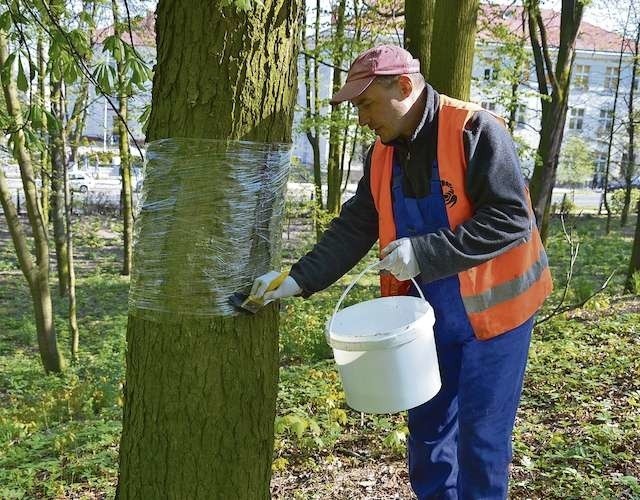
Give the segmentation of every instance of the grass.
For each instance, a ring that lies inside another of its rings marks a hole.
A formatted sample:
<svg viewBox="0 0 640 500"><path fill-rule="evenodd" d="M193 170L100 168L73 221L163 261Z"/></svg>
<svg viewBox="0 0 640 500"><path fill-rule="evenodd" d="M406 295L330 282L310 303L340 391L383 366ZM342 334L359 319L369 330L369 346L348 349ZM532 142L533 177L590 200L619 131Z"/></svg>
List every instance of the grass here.
<svg viewBox="0 0 640 500"><path fill-rule="evenodd" d="M583 217L568 222L581 247L567 301L584 299L615 270L610 286L581 308L553 318L536 328L515 436L511 491L512 498L640 498L640 302L637 296L622 296L622 285L631 247L631 227L605 236L603 218ZM113 498L117 472L117 451L121 420L128 280L119 275L119 223L108 218L86 217L76 227L79 261L77 286L80 328L80 361L60 377L43 375L38 354L28 292L5 232L0 238L0 498ZM331 496L328 484L338 476L348 478L354 469L369 463L382 478L381 466L403 468L406 427L404 416L365 416L348 409L323 333L325 323L345 285L364 267L365 261L335 286L309 300L292 300L284 303L281 327L281 376L274 456L274 496L278 498L317 498ZM562 291L569 258L563 236L557 223L547 244L557 288L544 310L552 310ZM348 299L354 303L376 295L376 276L368 276L353 290ZM290 260L310 245L308 234L302 242L299 236L283 245ZM373 483L356 479L354 489L337 497L380 494L382 483L370 490L357 485ZM61 349L68 350L68 333L63 313L56 317ZM56 311L64 312L66 304L55 296Z"/></svg>

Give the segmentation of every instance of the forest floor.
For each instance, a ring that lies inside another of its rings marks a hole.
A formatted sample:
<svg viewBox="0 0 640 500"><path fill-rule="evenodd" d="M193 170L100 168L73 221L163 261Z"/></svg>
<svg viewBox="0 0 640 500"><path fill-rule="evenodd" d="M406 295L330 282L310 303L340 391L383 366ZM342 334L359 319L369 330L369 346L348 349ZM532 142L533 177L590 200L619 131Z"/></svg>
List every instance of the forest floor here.
<svg viewBox="0 0 640 500"><path fill-rule="evenodd" d="M510 497L520 499L640 498L640 298L621 291L631 246L632 226L604 235L604 219L586 216L569 219L568 226L581 247L565 303L581 302L603 283L612 271L617 272L608 287L581 307L551 318L538 326L534 333L524 390L515 430ZM121 226L117 218L85 215L76 224L80 360L61 377L43 375L38 353L28 289L18 266L3 218L0 222L0 492L0 498L113 498L117 474L118 443L121 427L128 278L120 276ZM294 300L283 302L281 328L281 365L271 492L275 499L412 499L405 458L406 422L405 415L363 415L348 408L323 333L324 324L346 283L365 265L364 261L338 284L308 300ZM563 293L570 258L562 231L556 222L547 244L556 290L540 315L542 319L554 309ZM312 235L307 226L294 219L284 240L285 262L290 262L310 247ZM66 302L54 295L60 348L67 350ZM353 302L373 297L376 291L375 277L368 277L352 293Z"/></svg>

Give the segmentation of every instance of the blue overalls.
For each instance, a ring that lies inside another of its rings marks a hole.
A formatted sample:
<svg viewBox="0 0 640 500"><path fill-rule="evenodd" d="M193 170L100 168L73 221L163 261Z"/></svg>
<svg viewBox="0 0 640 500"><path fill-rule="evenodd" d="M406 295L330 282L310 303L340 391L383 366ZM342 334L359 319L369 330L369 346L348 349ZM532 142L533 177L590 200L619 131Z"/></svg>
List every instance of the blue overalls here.
<svg viewBox="0 0 640 500"><path fill-rule="evenodd" d="M431 283L418 283L434 310L436 320L434 328L442 382L442 389L431 401L408 411L409 438L408 443L409 474L412 487L419 499L505 499L508 491L508 472L512 454L511 437L522 385L533 324L533 318L513 330L488 340L480 341L475 338L462 302L458 276L454 275ZM420 199L405 198L402 188L402 171L398 164L393 166L393 207L397 238L430 233L449 226L437 165L434 160L430 194Z"/></svg>

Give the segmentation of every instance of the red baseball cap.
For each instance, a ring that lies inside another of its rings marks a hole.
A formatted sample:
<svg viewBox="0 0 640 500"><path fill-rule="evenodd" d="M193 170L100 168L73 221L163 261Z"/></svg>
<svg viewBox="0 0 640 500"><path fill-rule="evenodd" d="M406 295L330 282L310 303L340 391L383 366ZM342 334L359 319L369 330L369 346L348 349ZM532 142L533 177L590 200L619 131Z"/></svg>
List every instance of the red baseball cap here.
<svg viewBox="0 0 640 500"><path fill-rule="evenodd" d="M330 104L335 105L345 101L354 99L364 92L379 75L400 75L420 72L420 62L404 49L394 45L381 45L368 50L359 55L352 64L349 70L346 81L342 88L331 97Z"/></svg>

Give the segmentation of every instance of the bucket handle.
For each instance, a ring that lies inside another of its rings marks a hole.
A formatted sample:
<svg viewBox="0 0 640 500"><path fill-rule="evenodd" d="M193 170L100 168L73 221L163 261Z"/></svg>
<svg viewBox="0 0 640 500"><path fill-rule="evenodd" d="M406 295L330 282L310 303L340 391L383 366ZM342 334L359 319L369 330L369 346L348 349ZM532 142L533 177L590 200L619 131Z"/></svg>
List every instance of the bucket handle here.
<svg viewBox="0 0 640 500"><path fill-rule="evenodd" d="M341 305L346 296L355 285L362 277L364 274L378 266L380 261L378 261L373 263L364 269L350 284L345 290L342 294L337 303L333 312L329 326L328 330L326 334L328 340L330 333L332 330L333 322L335 317L338 312ZM415 279L411 277L411 280L415 286L421 298L426 302L426 299L421 289Z"/></svg>

